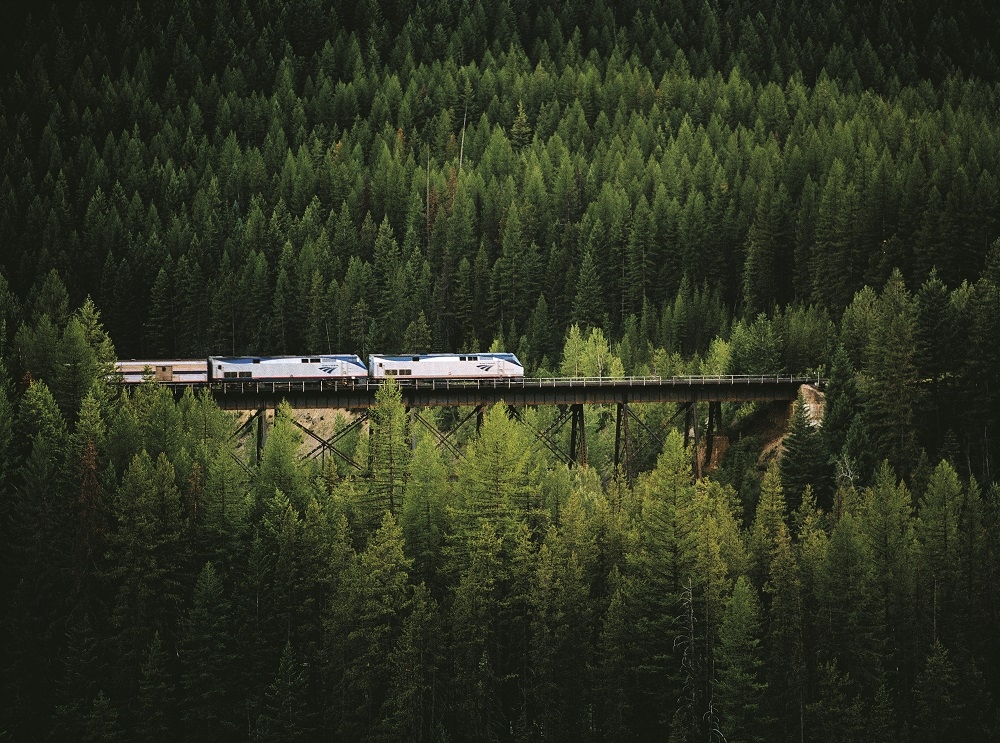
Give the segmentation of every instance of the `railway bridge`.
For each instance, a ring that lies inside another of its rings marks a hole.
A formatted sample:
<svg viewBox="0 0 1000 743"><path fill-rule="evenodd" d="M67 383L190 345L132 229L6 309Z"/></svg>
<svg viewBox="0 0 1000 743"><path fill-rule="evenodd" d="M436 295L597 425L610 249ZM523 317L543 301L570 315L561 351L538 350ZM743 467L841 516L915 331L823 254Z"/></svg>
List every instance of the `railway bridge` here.
<svg viewBox="0 0 1000 743"><path fill-rule="evenodd" d="M711 460L713 439L721 420L721 402L794 401L802 385L823 386L823 378L785 375L723 375L715 376L596 378L523 378L466 380L450 379L421 379L399 384L403 403L415 419L433 431L441 445L458 452L448 437L474 415L480 422L483 410L502 401L518 419L518 408L545 405L558 406L561 415L546 429L533 431L541 442L569 465L586 463L584 405L616 405L616 433L614 465L622 465L630 479L634 474L631 427L635 425L660 444L663 438L652 430L629 408L636 403L678 403L678 409L671 421L683 413L686 417L685 436L694 438L696 453L703 439L705 462ZM263 447L267 409L274 409L283 400L296 409L346 409L359 413L351 425L327 440L297 423L316 443L314 453L337 455L361 469L337 448L337 440L366 420L382 381L370 379L354 381L304 381L278 382L246 380L174 385L179 393L184 387L207 388L222 409L254 412L241 428L249 431L257 420L257 447ZM424 420L419 410L430 407L465 407L473 409L450 433L442 434ZM567 453L554 437L567 421L571 424L570 447ZM708 403L707 426L699 432L698 404ZM701 460L695 455L695 470L700 476Z"/></svg>

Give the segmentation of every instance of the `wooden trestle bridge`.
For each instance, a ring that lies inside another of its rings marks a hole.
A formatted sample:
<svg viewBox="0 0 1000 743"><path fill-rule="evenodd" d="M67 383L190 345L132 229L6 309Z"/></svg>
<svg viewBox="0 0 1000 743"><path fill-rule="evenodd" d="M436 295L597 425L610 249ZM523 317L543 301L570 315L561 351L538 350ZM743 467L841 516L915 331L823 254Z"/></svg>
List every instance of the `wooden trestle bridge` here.
<svg viewBox="0 0 1000 743"><path fill-rule="evenodd" d="M594 378L535 378L460 380L443 379L413 380L400 386L403 404L417 422L429 428L443 447L459 453L449 436L474 416L480 423L484 409L501 402L507 405L511 416L523 421L519 408L546 405L559 407L560 415L544 430L533 430L538 439L560 459L570 465L587 463L583 405L616 405L615 467L622 466L630 479L634 474L630 427L637 425L656 442L662 444L662 435L650 429L629 407L638 403L678 403L678 409L671 422L683 413L686 417L685 434L687 444L693 435L696 453L703 442L704 461L711 461L713 441L721 420L721 402L794 401L802 385L822 386L824 380L814 377L779 375L757 376L729 376ZM343 409L358 413L350 425L326 440L296 421L297 425L317 444L312 453L334 454L358 469L362 468L337 448L337 441L366 421L382 382L375 380L352 381L232 382L197 383L177 386L179 392L185 386L209 389L221 409L253 412L237 433L244 434L256 426L258 452L264 443L266 412L285 400L294 409ZM472 410L449 433L441 433L420 415L420 409L431 407L466 407ZM571 425L570 448L567 453L554 436L568 421ZM697 404L708 403L707 423L704 432L699 431ZM701 474L701 457L695 456L696 473Z"/></svg>

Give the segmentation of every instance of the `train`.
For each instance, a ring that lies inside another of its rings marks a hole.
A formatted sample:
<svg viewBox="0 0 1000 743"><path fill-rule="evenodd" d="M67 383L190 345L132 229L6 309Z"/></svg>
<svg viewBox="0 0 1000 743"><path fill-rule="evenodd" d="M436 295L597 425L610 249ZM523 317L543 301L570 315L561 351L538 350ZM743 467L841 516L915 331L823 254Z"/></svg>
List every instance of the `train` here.
<svg viewBox="0 0 1000 743"><path fill-rule="evenodd" d="M116 372L125 384L139 384L151 379L156 382L174 384L197 384L243 382L294 382L378 380L393 377L401 384L427 379L443 379L466 380L524 378L524 367L512 352L457 354L446 353L397 355L371 354L367 366L358 355L244 356L210 356L205 359L185 360L127 360L116 362Z"/></svg>

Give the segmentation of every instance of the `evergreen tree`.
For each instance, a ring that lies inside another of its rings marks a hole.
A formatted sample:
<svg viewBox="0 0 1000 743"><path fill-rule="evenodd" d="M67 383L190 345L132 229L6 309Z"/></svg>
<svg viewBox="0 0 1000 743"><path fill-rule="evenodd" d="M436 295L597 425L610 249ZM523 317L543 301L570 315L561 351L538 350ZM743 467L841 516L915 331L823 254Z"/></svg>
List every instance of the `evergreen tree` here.
<svg viewBox="0 0 1000 743"><path fill-rule="evenodd" d="M854 370L844 345L838 345L833 357L828 382L825 389L825 403L821 430L827 449L835 460L839 456L843 449L845 439L858 405L857 393Z"/></svg>
<svg viewBox="0 0 1000 743"><path fill-rule="evenodd" d="M955 630L955 591L959 568L959 534L962 487L954 468L943 459L934 470L924 494L919 500L918 515L915 525L917 544L918 585L925 624L922 630L935 640L949 637Z"/></svg>
<svg viewBox="0 0 1000 743"><path fill-rule="evenodd" d="M256 740L267 741L279 739L293 741L303 740L310 734L310 726L307 711L307 676L304 664L297 656L290 643L286 643L273 681L265 694L263 709L257 723L254 736Z"/></svg>
<svg viewBox="0 0 1000 743"><path fill-rule="evenodd" d="M400 523L406 543L406 553L413 561L413 575L416 581L421 581L430 587L436 586L436 573L440 566L444 538L447 526L446 509L450 504L451 492L448 469L442 460L440 452L429 435L419 440L412 459L400 516Z"/></svg>
<svg viewBox="0 0 1000 743"><path fill-rule="evenodd" d="M912 663L914 658L914 590L915 584L914 523L912 497L904 483L898 482L888 463L884 463L877 472L872 486L864 491L858 518L858 528L866 545L866 552L871 562L871 574L874 582L873 599L879 606L872 615L884 617L884 623L874 625L874 630L882 635L878 643L884 648L887 658L885 665L886 671L895 688L899 688L897 675L905 679L915 673Z"/></svg>
<svg viewBox="0 0 1000 743"><path fill-rule="evenodd" d="M646 485L647 491L639 534L639 547L630 556L631 573L635 576L634 595L630 597L636 612L634 634L638 654L637 683L646 702L637 708L634 723L638 731L665 731L677 707L677 701L683 694L684 680L690 669L682 668L682 649L677 646L685 643L689 661L693 662L699 650L698 638L689 635L683 604L684 594L691 602L690 582L695 566L693 542L697 526L691 509L695 491L689 455L678 432L671 431Z"/></svg>
<svg viewBox="0 0 1000 743"><path fill-rule="evenodd" d="M443 695L444 677L443 668L445 627L437 604L422 583L415 586L409 615L403 619L398 641L390 655L391 670L387 695L374 736L388 739L429 740L440 733L442 714L440 701Z"/></svg>
<svg viewBox="0 0 1000 743"><path fill-rule="evenodd" d="M510 132L510 141L511 145L515 151L520 151L530 143L533 135L533 133L528 121L523 102L519 101L517 107L517 113L513 121Z"/></svg>
<svg viewBox="0 0 1000 743"><path fill-rule="evenodd" d="M407 433L406 413L403 407L400 388L393 378L387 377L376 393L376 403L369 415L370 422L368 452L371 477L369 494L367 523L371 524L380 521L385 510L397 515L403 505L405 487L411 455L406 439Z"/></svg>
<svg viewBox="0 0 1000 743"><path fill-rule="evenodd" d="M537 507L539 492L535 461L528 433L516 421L509 419L505 404L496 404L485 413L479 435L469 446L463 466L460 470L456 491L457 527L473 535L480 530L479 524L483 519L501 523L513 514L528 514Z"/></svg>
<svg viewBox="0 0 1000 743"><path fill-rule="evenodd" d="M809 721L807 739L819 741L853 741L862 739L865 731L861 699L852 693L850 676L840 672L836 662L821 663L816 671L817 699L806 707Z"/></svg>
<svg viewBox="0 0 1000 743"><path fill-rule="evenodd" d="M304 511L308 498L307 491L306 474L297 459L297 452L302 440L301 434L293 422L294 413L289 405L283 402L276 408L271 427L267 432L264 448L257 476L254 480L255 504L252 517L258 517L264 504L274 497L275 491L280 491L295 507L297 511ZM263 420L257 425L266 425Z"/></svg>
<svg viewBox="0 0 1000 743"><path fill-rule="evenodd" d="M233 661L231 645L229 602L225 595L221 578L210 561L200 571L195 587L191 608L182 624L178 644L178 654L181 666L181 683L184 693L181 715L186 736L191 740L217 740L232 733L236 720L232 681Z"/></svg>
<svg viewBox="0 0 1000 743"><path fill-rule="evenodd" d="M788 739L801 738L806 701L806 648L803 633L803 602L801 576L792 548L790 536L786 531L778 531L764 592L770 600L765 641L766 676L768 683L765 706L766 714L774 723L772 736Z"/></svg>
<svg viewBox="0 0 1000 743"><path fill-rule="evenodd" d="M590 615L588 591L579 562L554 527L550 528L538 553L536 573L530 596L531 622L528 654L530 675L526 683L530 700L529 717L534 720L540 735L568 741L578 740L584 735L590 654L588 631Z"/></svg>
<svg viewBox="0 0 1000 743"><path fill-rule="evenodd" d="M160 632L156 631L154 635L147 655L142 664L135 710L135 731L145 740L162 743L170 739L177 729L176 720L176 687L169 665L169 657L164 647Z"/></svg>
<svg viewBox="0 0 1000 743"><path fill-rule="evenodd" d="M786 522L787 512L781 480L777 464L771 464L764 475L749 537L748 545L751 564L751 578L762 588L770 572L770 565L774 558L775 551L782 541L790 535Z"/></svg>
<svg viewBox="0 0 1000 743"><path fill-rule="evenodd" d="M146 351L151 357L168 359L176 356L176 344L174 318L174 293L170 274L171 264L167 263L157 272L149 300L149 316L146 321L145 334L145 343Z"/></svg>
<svg viewBox="0 0 1000 743"><path fill-rule="evenodd" d="M573 303L572 316L574 323L586 328L601 327L606 324L606 315L604 299L606 295L590 251L585 251L581 263L577 284L577 292Z"/></svg>
<svg viewBox="0 0 1000 743"><path fill-rule="evenodd" d="M873 444L880 459L887 458L895 470L904 475L909 472L915 459L915 439L914 418L921 396L916 376L914 335L915 325L914 304L900 274L897 270L890 279L875 305L875 319L868 339L863 370L866 416L873 433Z"/></svg>
<svg viewBox="0 0 1000 743"><path fill-rule="evenodd" d="M386 512L380 528L370 538L367 548L351 562L335 599L345 614L345 636L343 640L343 675L336 692L341 699L342 708L338 725L340 734L350 739L361 739L373 731L387 697L390 684L391 667L390 662L391 652L399 638L401 620L407 610L410 597L408 582L409 561L404 556L402 531L391 513Z"/></svg>
<svg viewBox="0 0 1000 743"><path fill-rule="evenodd" d="M718 716L720 729L728 740L763 740L761 733L764 728L758 715L766 685L763 676L761 609L759 600L749 583L742 575L736 582L719 629L719 642L715 656L716 679L713 690L713 710Z"/></svg>
<svg viewBox="0 0 1000 743"><path fill-rule="evenodd" d="M875 598L870 559L859 533L856 521L850 512L840 518L831 534L825 562L821 567L816 588L818 603L818 653L820 657L833 659L845 675L867 695L873 695L883 681L883 660L884 650L880 643L885 619Z"/></svg>
<svg viewBox="0 0 1000 743"><path fill-rule="evenodd" d="M924 666L914 683L913 694L916 707L914 719L916 740L931 742L957 740L962 705L956 697L958 690L958 680L955 667L946 648L939 640L935 640L927 653Z"/></svg>
<svg viewBox="0 0 1000 743"><path fill-rule="evenodd" d="M807 486L811 486L821 506L828 512L832 505L832 479L828 463L830 458L826 451L821 433L809 419L805 399L800 392L794 404L787 432L782 442L783 451L779 463L782 487L786 498L786 506L790 512L796 510L802 498L802 494Z"/></svg>
<svg viewBox="0 0 1000 743"><path fill-rule="evenodd" d="M424 311L420 310L418 317L409 323L403 337L403 346L402 350L406 353L423 354L430 352L432 348L432 340L431 331L428 325Z"/></svg>

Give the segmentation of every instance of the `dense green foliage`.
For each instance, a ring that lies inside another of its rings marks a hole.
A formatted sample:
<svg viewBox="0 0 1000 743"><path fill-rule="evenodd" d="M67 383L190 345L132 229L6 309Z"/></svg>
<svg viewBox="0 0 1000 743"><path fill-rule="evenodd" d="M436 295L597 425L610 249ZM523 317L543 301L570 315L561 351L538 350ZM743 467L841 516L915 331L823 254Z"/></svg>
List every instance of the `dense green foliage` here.
<svg viewBox="0 0 1000 743"><path fill-rule="evenodd" d="M785 456L764 473L756 503L747 505L733 486L695 477L682 432L671 428L653 468L631 485L605 464L569 470L531 434L557 411L523 411L518 423L501 404L485 412L479 432L458 449L435 448L440 435L408 417L392 384L381 390L366 433L347 453L367 463L359 473L341 476L334 461L302 458L302 435L284 404L275 412L262 453L231 436L235 422L207 396L174 398L152 382L128 393L92 374L74 423L69 423L43 380L12 399L5 384L0 402L13 423L0 441L4 467L3 730L19 741L86 734L92 740L701 740L711 733L733 740L935 740L989 738L997 733L995 632L1000 614L992 581L1000 571L1000 489L963 481L944 459L912 491L885 462L868 488L842 482L830 508L819 508L812 490L828 487L822 467L807 472L823 442L797 404ZM593 408L590 435L595 453L610 434ZM797 489L793 509L786 500L783 479ZM98 321L93 343L107 341Z"/></svg>
<svg viewBox="0 0 1000 743"><path fill-rule="evenodd" d="M0 737L29 740L546 740L958 740L996 737L1000 554L1000 388L1000 64L994 44L999 12L988 1L846 3L691 0L537 4L514 0L217 3L56 3L10 10L0 57L0 591ZM724 408L731 444L719 470L699 480L671 406L638 410L647 432L614 470L614 411L587 410L588 469L568 469L531 434L553 424L559 412L491 410L438 447L428 428L452 429L461 418L452 411L417 423L387 386L362 436L344 439L360 466L300 459L300 434L281 407L261 453L230 438L236 423L207 399L145 386L126 394L105 380L113 359L256 353L514 350L532 373L616 377L628 374L816 372L829 378L821 428L796 404L777 463L759 457L759 408Z"/></svg>

